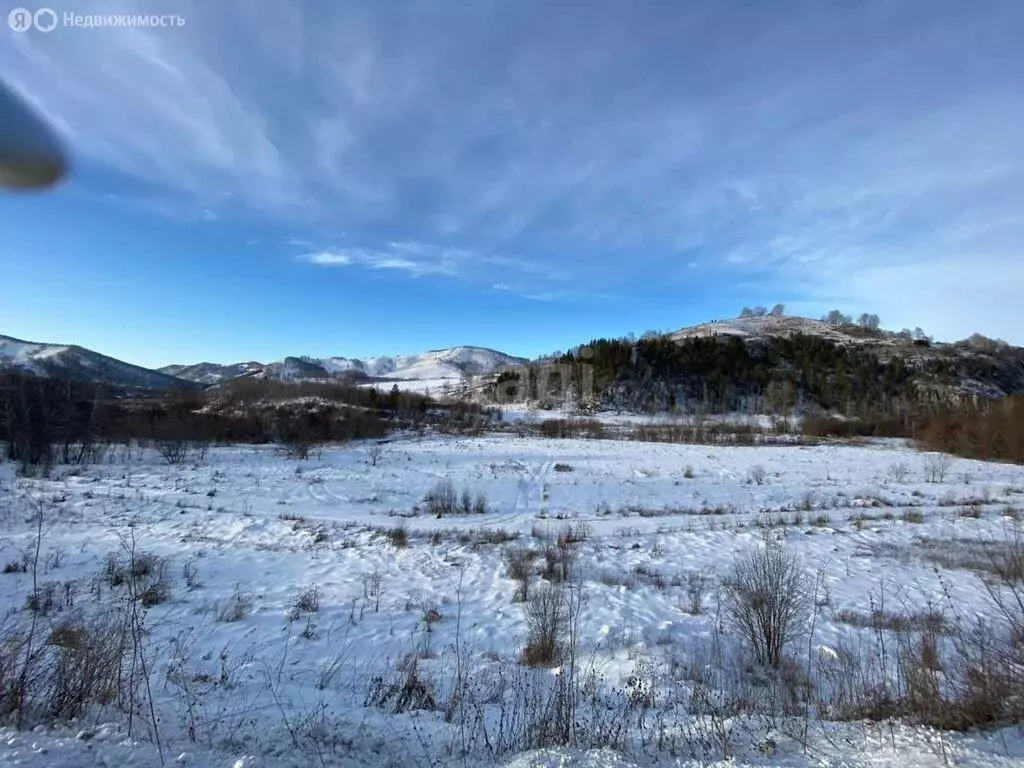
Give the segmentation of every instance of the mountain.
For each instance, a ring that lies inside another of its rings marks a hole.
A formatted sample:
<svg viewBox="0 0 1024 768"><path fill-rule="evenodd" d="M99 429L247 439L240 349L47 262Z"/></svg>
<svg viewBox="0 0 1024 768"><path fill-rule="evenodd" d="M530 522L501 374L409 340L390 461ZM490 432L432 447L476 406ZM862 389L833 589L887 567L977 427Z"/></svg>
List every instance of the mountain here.
<svg viewBox="0 0 1024 768"><path fill-rule="evenodd" d="M31 342L0 335L0 373L18 373L80 381L99 382L127 390L169 390L195 387L194 383L165 373L148 369L109 357L76 345L65 345Z"/></svg>
<svg viewBox="0 0 1024 768"><path fill-rule="evenodd" d="M263 365L257 362L240 363L232 365L223 365L207 362L190 365L171 365L156 369L160 372L196 383L207 385L215 384L223 380L261 373L265 369Z"/></svg>
<svg viewBox="0 0 1024 768"><path fill-rule="evenodd" d="M362 358L331 357L323 358L301 357L287 357L280 361L266 364L252 362L223 365L204 363L192 365L173 365L160 368L161 372L203 384L210 385L242 376L259 376L282 380L379 378L408 381L442 381L462 378L463 374L486 375L505 365L518 365L527 361L492 349L477 347L461 346L445 349L428 351L421 354Z"/></svg>

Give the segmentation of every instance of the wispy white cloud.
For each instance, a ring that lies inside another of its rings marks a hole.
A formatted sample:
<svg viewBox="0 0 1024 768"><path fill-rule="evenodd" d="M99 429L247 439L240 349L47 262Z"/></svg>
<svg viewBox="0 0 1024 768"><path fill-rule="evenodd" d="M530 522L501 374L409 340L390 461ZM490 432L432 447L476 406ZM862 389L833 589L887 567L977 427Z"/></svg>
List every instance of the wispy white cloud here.
<svg viewBox="0 0 1024 768"><path fill-rule="evenodd" d="M318 266L334 267L345 266L349 266L355 263L355 259L348 254L325 251L321 251L302 255L299 259Z"/></svg>
<svg viewBox="0 0 1024 768"><path fill-rule="evenodd" d="M442 252L426 251L420 254L421 258L413 258L402 254L401 249L379 250L372 250L364 248L354 248L341 251L333 250L322 250L302 254L298 257L300 261L323 267L361 267L371 270L385 270L402 272L415 277L434 274L441 275L456 275L456 263Z"/></svg>

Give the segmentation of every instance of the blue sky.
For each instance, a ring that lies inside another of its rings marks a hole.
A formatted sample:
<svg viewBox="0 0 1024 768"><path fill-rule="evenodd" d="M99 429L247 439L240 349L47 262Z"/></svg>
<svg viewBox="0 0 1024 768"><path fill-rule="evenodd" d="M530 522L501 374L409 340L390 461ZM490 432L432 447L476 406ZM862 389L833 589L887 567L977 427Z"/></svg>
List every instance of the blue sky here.
<svg viewBox="0 0 1024 768"><path fill-rule="evenodd" d="M61 13L178 13L183 28L56 29L48 34L0 29L0 73L64 134L76 164L69 181L53 193L0 196L0 333L36 340L78 343L139 364L279 358L286 354L367 356L473 343L531 356L601 336L670 329L736 314L742 305L785 303L791 313L816 316L831 308L879 313L886 327L920 326L942 340L979 332L1024 344L1024 49L1024 2L1002 2L598 2L571 4L516 2L121 2L55 8Z"/></svg>

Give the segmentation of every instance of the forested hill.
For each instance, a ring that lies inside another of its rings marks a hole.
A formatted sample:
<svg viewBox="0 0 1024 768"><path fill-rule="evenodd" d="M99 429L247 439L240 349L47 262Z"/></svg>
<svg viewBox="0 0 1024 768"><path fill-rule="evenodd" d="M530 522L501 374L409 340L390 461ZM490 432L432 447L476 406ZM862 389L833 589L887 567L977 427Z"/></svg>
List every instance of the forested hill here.
<svg viewBox="0 0 1024 768"><path fill-rule="evenodd" d="M646 411L674 410L716 412L748 411L762 413L823 410L852 416L870 414L900 414L912 410L960 405L1024 392L1024 349L979 336L951 344L934 343L922 333L890 333L876 328L795 318L763 317L708 324L668 334L647 334L639 339L596 339L557 358L557 362L572 365L578 373L573 378L582 381L582 365L591 365L597 401L608 407Z"/></svg>

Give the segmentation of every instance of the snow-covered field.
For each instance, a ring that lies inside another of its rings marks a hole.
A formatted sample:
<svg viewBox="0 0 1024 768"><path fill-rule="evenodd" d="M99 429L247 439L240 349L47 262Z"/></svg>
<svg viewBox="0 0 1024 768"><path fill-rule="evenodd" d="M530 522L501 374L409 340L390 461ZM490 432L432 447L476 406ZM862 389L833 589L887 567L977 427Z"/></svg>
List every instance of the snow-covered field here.
<svg viewBox="0 0 1024 768"><path fill-rule="evenodd" d="M0 732L0 765L159 765L155 733L168 764L231 766L509 764L516 766L710 764L718 760L707 723L674 724L660 701L665 680L715 637L718 579L739 554L773 541L799 556L811 582L820 577L814 633L803 655L827 656L843 643L872 633L839 618L876 609L881 598L908 611L949 606L982 616L989 610L978 574L934 554L964 550L964 541L1004 542L1024 501L1024 467L953 459L938 482L926 482L930 458L892 440L859 446L739 447L499 437L403 437L386 442L378 457L368 443L330 447L308 461L289 458L272 445L212 448L199 460L169 467L153 450L112 453L104 464L56 471L47 479L16 477L12 464L0 465L0 564L28 562L42 512L38 584L52 584L53 604L42 617L47 634L73 616L94 611L119 593L107 582L108 560L151 553L162 559L168 594L143 613L153 711L138 712L131 723L111 706L55 732ZM605 752L542 751L518 756L494 748L498 711L517 686L547 684L565 668L528 670L519 661L528 628L504 556L511 546L537 548L536 569L565 526L573 526L574 573L579 582L578 654L592 679L593 709L608 697L651 696L651 713L630 721L626 756ZM830 724L812 727L804 745L773 723L726 723L734 765L1011 765L1024 759L1021 743L1010 730L956 737L889 723ZM436 518L425 513L423 498L442 479L487 499L487 512ZM33 576L13 566L0 576L6 621L25 620ZM482 693L468 719L451 696L455 680L469 676ZM656 720L679 741L673 751L637 744ZM408 691L410 664L423 687ZM423 707L399 705L404 692Z"/></svg>

